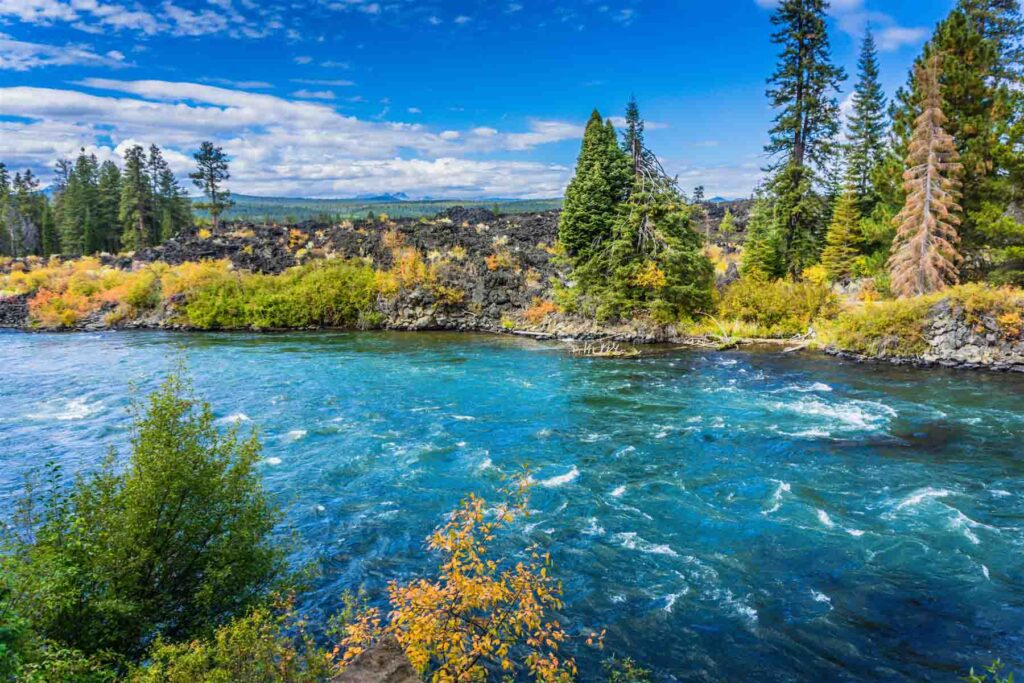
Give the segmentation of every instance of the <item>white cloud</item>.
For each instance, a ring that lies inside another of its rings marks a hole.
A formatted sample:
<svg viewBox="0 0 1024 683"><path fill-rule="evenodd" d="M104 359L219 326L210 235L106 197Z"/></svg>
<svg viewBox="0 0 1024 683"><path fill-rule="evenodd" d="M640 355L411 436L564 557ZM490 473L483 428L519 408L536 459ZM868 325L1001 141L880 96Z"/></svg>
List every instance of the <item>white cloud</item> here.
<svg viewBox="0 0 1024 683"><path fill-rule="evenodd" d="M104 54L95 53L90 47L82 45L66 45L62 46L34 43L16 40L8 35L0 33L0 70L23 71L45 67L78 65L108 67L116 68L126 66L124 54L114 49Z"/></svg>
<svg viewBox="0 0 1024 683"><path fill-rule="evenodd" d="M705 193L707 197L720 196L731 198L748 197L763 178L763 173L758 163L752 162L737 165L701 166L684 164L677 166L670 163L666 164L668 172L676 175L680 186L689 193L689 188L699 185L705 186Z"/></svg>
<svg viewBox="0 0 1024 683"><path fill-rule="evenodd" d="M196 36L222 33L234 37L262 37L285 27L273 10L259 4L246 1L241 3L250 15L244 14L228 0L210 0L211 8L192 9L168 0L148 6L138 2L103 2L99 0L0 0L0 21L13 19L25 23L47 26L63 22L81 31L93 34L124 30L149 35L164 33L181 36Z"/></svg>
<svg viewBox="0 0 1024 683"><path fill-rule="evenodd" d="M530 131L526 133L505 134L502 136L508 149L513 150L524 150L539 145L573 139L582 137L583 125L561 121L539 120L532 120L530 124Z"/></svg>
<svg viewBox="0 0 1024 683"><path fill-rule="evenodd" d="M197 36L224 32L229 24L229 18L225 15L211 10L193 11L177 6L168 0L163 3L163 8L165 15L173 24L172 32L177 35L186 36Z"/></svg>
<svg viewBox="0 0 1024 683"><path fill-rule="evenodd" d="M20 87L0 88L4 113L16 120L0 121L0 156L13 167L29 166L46 176L56 158L74 154L79 147L95 148L100 159L112 157L131 143L162 145L175 172L183 174L190 170L190 152L207 138L222 146L232 157L232 188L243 193L343 196L365 192L400 191L420 195L478 197L488 196L543 197L560 195L571 171L560 165L508 159L506 153L525 152L537 146L579 137L583 127L575 123L541 120L530 121L525 132L510 132L489 128L438 131L420 124L365 120L342 114L325 104L197 83L160 81L127 81L93 78L77 82L78 89ZM500 160L480 160L480 154L505 152ZM317 96L317 91L298 91L303 98Z"/></svg>
<svg viewBox="0 0 1024 683"><path fill-rule="evenodd" d="M417 115L422 114L422 110L420 108L416 107L409 107L406 112L413 115Z"/></svg>
<svg viewBox="0 0 1024 683"><path fill-rule="evenodd" d="M454 18L454 23L458 25L463 25L468 23L472 21L471 17L464 15L459 15Z"/></svg>
<svg viewBox="0 0 1024 683"><path fill-rule="evenodd" d="M290 81L307 85L312 85L332 87L347 87L355 85L354 81L348 80L326 79L314 79L294 78Z"/></svg>
<svg viewBox="0 0 1024 683"><path fill-rule="evenodd" d="M329 90L322 90L316 91L305 89L301 89L292 93L292 96L297 98L304 99L333 100L335 99L335 94Z"/></svg>
<svg viewBox="0 0 1024 683"><path fill-rule="evenodd" d="M915 28L911 28L895 26L891 26L882 29L876 33L877 43L880 50L885 51L895 51L905 45L917 45L923 42L929 36L929 30L923 27Z"/></svg>
<svg viewBox="0 0 1024 683"><path fill-rule="evenodd" d="M222 78L209 77L201 79L204 82L216 84L244 90L253 89L272 89L274 86L270 83L265 81L247 80L237 80Z"/></svg>

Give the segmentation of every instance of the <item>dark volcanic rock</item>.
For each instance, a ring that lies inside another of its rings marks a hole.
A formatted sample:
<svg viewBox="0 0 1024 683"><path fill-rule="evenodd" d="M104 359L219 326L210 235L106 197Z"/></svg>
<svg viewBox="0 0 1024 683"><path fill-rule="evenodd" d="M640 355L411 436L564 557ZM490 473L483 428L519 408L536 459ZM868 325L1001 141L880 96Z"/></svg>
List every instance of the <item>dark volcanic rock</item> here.
<svg viewBox="0 0 1024 683"><path fill-rule="evenodd" d="M14 295L4 297L0 295L0 328L24 328L28 323L28 295Z"/></svg>

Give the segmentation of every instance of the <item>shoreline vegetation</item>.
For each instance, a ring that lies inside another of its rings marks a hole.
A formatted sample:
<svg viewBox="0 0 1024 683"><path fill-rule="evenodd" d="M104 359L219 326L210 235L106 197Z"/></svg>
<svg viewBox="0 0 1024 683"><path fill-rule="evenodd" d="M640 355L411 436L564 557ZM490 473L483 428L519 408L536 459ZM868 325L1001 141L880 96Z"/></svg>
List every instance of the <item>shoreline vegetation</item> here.
<svg viewBox="0 0 1024 683"><path fill-rule="evenodd" d="M571 273L557 247L529 242L540 234L555 238L554 214L503 218L478 209L459 225L448 216L410 221L379 219L333 225L276 228L277 242L247 226L228 224L171 240L165 250L132 256L105 256L70 259L32 257L0 263L0 325L36 331L119 329L153 329L201 331L406 330L446 329L498 333L569 342L575 355L633 357L643 345L663 343L717 349L757 344L908 364L1024 370L1024 291L982 283L961 285L928 295L901 299L882 299L868 287L846 293L822 281L771 280L757 274L739 277L712 292L713 309L690 319L666 322L647 315L603 322L559 303ZM448 232L436 243L417 248L423 233ZM508 240L523 228L523 220L541 227L518 240ZM718 249L717 271L727 270L725 249ZM276 248L264 261L246 262L272 247ZM190 259L206 250L224 258Z"/></svg>

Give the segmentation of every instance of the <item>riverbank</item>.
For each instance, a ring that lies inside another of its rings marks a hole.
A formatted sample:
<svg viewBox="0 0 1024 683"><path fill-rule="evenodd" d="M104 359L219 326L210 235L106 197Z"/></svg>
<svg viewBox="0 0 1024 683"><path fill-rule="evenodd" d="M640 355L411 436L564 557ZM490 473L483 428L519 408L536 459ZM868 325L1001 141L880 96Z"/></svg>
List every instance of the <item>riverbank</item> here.
<svg viewBox="0 0 1024 683"><path fill-rule="evenodd" d="M697 322L659 322L647 317L609 323L567 311L559 302L573 275L557 244L557 213L498 216L486 210L453 209L432 219L390 221L385 218L328 225L309 223L291 226L236 224L193 231L156 248L132 254L75 259L18 259L0 263L0 327L37 331L86 331L133 329L185 331L388 330L415 331L439 330L508 334L569 342L579 355L636 356L638 347L667 344L721 349L750 344L770 344L784 350L811 349L859 361L874 360L907 365L1024 372L1024 296L1020 290L969 285L915 300L866 302L837 295L821 284L734 280L737 274L719 278L718 318L706 314Z"/></svg>

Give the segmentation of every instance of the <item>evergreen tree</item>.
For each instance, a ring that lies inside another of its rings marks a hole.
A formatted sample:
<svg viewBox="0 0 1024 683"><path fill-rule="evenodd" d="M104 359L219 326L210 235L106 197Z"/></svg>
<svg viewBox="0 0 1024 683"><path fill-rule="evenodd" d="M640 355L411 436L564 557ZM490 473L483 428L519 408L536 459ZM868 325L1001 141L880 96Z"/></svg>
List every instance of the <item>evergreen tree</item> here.
<svg viewBox="0 0 1024 683"><path fill-rule="evenodd" d="M154 225L153 242L162 242L174 236L191 223L191 204L180 186L176 177L163 157L161 151L155 144L150 147L147 169L152 183Z"/></svg>
<svg viewBox="0 0 1024 683"><path fill-rule="evenodd" d="M847 180L851 183L856 194L860 214L867 215L872 212L878 200L874 182L878 169L885 161L886 99L879 80L879 69L875 41L869 28L864 38L858 63L858 81L854 89L852 114L850 118L847 151Z"/></svg>
<svg viewBox="0 0 1024 683"><path fill-rule="evenodd" d="M719 233L727 242L736 232L735 216L730 209L726 208L725 212L718 228Z"/></svg>
<svg viewBox="0 0 1024 683"><path fill-rule="evenodd" d="M152 208L151 183L146 168L145 152L141 146L135 144L125 152L125 164L121 179L121 193L119 207L119 221L123 229L121 246L130 250L140 249L151 246L149 226L152 220Z"/></svg>
<svg viewBox="0 0 1024 683"><path fill-rule="evenodd" d="M13 209L8 216L8 227L12 256L22 256L40 253L42 242L41 228L45 198L39 191L39 179L27 168L23 174L16 173L12 185L12 196Z"/></svg>
<svg viewBox="0 0 1024 683"><path fill-rule="evenodd" d="M594 110L586 127L574 176L566 190L559 225L559 239L566 250L577 262L587 259L602 244L611 238L617 205L626 199L631 176L628 156L619 149L615 132L606 125L599 112Z"/></svg>
<svg viewBox="0 0 1024 683"><path fill-rule="evenodd" d="M900 296L913 296L931 293L959 281L958 265L961 259L957 250L960 206L956 202L962 166L952 138L945 130L947 120L942 110L942 95L940 83L941 59L937 54L930 57L926 66L918 68L918 89L922 93L921 114L917 119L906 162L905 187L907 198L903 211L897 216L898 227L889 263L892 291Z"/></svg>
<svg viewBox="0 0 1024 683"><path fill-rule="evenodd" d="M57 182L64 185L61 191L61 209L60 242L65 253L76 255L92 253L98 249L99 239L97 234L96 213L98 198L98 165L95 155L87 155L83 148L67 175L66 182L62 179Z"/></svg>
<svg viewBox="0 0 1024 683"><path fill-rule="evenodd" d="M43 206L41 233L41 255L46 256L60 253L61 249L60 244L60 237L51 205L44 201Z"/></svg>
<svg viewBox="0 0 1024 683"><path fill-rule="evenodd" d="M97 223L101 240L101 251L116 253L120 247L121 227L119 212L121 197L121 174L116 164L108 160L101 165L99 172L98 188Z"/></svg>
<svg viewBox="0 0 1024 683"><path fill-rule="evenodd" d="M197 163L197 170L189 175L195 185L202 190L208 201L198 206L209 211L212 218L214 228L218 227L220 214L232 206L234 202L230 200L230 192L221 188L222 183L230 177L227 157L221 148L214 146L212 142L204 141L201 145L200 149L194 156Z"/></svg>
<svg viewBox="0 0 1024 683"><path fill-rule="evenodd" d="M749 216L744 244L742 265L741 269L744 274L775 278L782 277L786 271L782 258L783 251L781 233L777 228L772 203L763 191L759 191Z"/></svg>
<svg viewBox="0 0 1024 683"><path fill-rule="evenodd" d="M161 222L159 236L161 242L165 241L176 235L192 223L191 203L180 186L173 172L168 168L164 168L161 172L157 183Z"/></svg>
<svg viewBox="0 0 1024 683"><path fill-rule="evenodd" d="M826 22L827 0L782 0L771 19L778 29L771 38L781 49L777 70L769 80L768 96L773 107L778 110L766 150L772 156L770 192L774 201L774 228L780 235L762 244L775 243L783 252L772 261L781 261L785 271L796 275L817 260L827 208L819 190L827 188L834 171L836 139L839 129L839 109L835 94L845 76L843 70L832 64Z"/></svg>
<svg viewBox="0 0 1024 683"><path fill-rule="evenodd" d="M833 218L826 236L826 245L822 253L821 262L832 282L848 281L853 275L855 262L859 254L858 248L859 238L859 224L861 216L858 206L858 192L851 186L840 196L833 213Z"/></svg>
<svg viewBox="0 0 1024 683"><path fill-rule="evenodd" d="M1019 0L959 0L958 6L970 19L976 31L986 40L994 45L998 56L993 72L1000 86L1020 83L1024 73L1024 21Z"/></svg>
<svg viewBox="0 0 1024 683"><path fill-rule="evenodd" d="M704 235L706 244L711 242L711 225L705 205L705 189L703 185L694 187L692 199L692 205L694 213L694 218L697 223L704 226Z"/></svg>
<svg viewBox="0 0 1024 683"><path fill-rule="evenodd" d="M13 255L13 245L12 216L13 211L11 179L5 163L0 162L0 255Z"/></svg>
<svg viewBox="0 0 1024 683"><path fill-rule="evenodd" d="M70 159L57 159L54 169L54 176L52 184L52 217L59 237L64 225L64 207L67 187L73 170L73 163Z"/></svg>
<svg viewBox="0 0 1024 683"><path fill-rule="evenodd" d="M629 157L634 176L638 171L644 161L643 155L648 152L645 144L644 133L645 124L641 117L635 97L631 97L627 105L625 119L626 124L623 132L622 147Z"/></svg>

